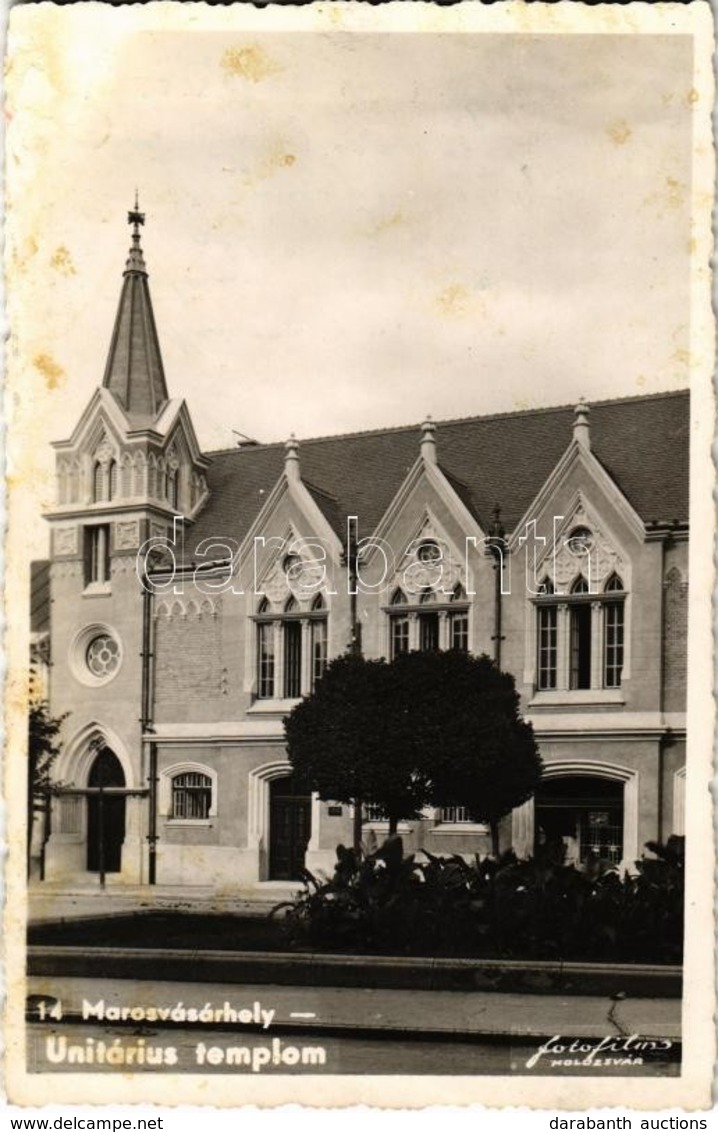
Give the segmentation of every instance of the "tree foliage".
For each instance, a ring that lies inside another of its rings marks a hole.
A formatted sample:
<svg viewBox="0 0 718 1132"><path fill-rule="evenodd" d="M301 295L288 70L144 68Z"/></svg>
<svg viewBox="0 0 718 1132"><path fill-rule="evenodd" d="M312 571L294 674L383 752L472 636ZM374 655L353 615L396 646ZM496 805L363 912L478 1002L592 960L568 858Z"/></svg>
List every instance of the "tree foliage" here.
<svg viewBox="0 0 718 1132"><path fill-rule="evenodd" d="M29 855L34 817L37 813L46 812L51 794L57 791L60 784L53 781L52 772L54 764L61 751L59 737L63 722L67 717L67 713L58 717L52 717L47 700L38 700L31 703L29 711L28 754L28 814L27 829L28 851Z"/></svg>
<svg viewBox="0 0 718 1132"><path fill-rule="evenodd" d="M473 819L490 823L495 835L499 818L532 795L541 775L541 762L531 726L521 719L513 677L500 671L490 659L455 651L405 653L391 663L347 655L332 662L313 693L293 710L285 724L289 755L295 770L324 798L348 803L360 801L376 803L387 814L392 832L399 820L417 818L425 805L465 805Z"/></svg>

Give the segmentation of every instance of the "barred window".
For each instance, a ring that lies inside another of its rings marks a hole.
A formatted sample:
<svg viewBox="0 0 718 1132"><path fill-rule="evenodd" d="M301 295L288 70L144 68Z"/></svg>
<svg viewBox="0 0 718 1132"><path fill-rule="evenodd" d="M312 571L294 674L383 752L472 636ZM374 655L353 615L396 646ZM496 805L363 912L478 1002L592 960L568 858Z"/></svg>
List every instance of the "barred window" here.
<svg viewBox="0 0 718 1132"><path fill-rule="evenodd" d="M364 820L367 822L383 822L388 821L388 815L381 805L377 803L365 803L363 808L364 814Z"/></svg>
<svg viewBox="0 0 718 1132"><path fill-rule="evenodd" d="M198 772L187 772L175 776L172 780L172 819L207 819L211 808L211 780L208 776Z"/></svg>
<svg viewBox="0 0 718 1132"><path fill-rule="evenodd" d="M471 823L472 819L466 806L453 804L442 807L439 812L439 820L444 823L459 824Z"/></svg>

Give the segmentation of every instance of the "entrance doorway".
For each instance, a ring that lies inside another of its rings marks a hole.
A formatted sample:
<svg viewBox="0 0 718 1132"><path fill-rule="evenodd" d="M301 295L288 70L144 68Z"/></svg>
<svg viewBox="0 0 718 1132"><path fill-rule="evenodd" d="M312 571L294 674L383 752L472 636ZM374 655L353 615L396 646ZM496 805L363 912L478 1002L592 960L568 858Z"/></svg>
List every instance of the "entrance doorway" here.
<svg viewBox="0 0 718 1132"><path fill-rule="evenodd" d="M563 847L565 864L583 865L589 858L597 859L609 864L619 864L623 857L623 843L624 787L623 782L592 776L549 777L537 790L535 797L536 850L546 847L558 850Z"/></svg>
<svg viewBox="0 0 718 1132"><path fill-rule="evenodd" d="M87 795L87 870L91 872L117 873L121 871L122 846L125 838L125 797L103 792L109 788L124 788L126 784L121 764L113 752L107 748L103 748L98 753L91 767L88 778L88 788L102 788L102 793Z"/></svg>
<svg viewBox="0 0 718 1132"><path fill-rule="evenodd" d="M293 775L274 779L270 784L270 833L269 880L297 880L302 878L307 847L311 834L311 794L305 783Z"/></svg>

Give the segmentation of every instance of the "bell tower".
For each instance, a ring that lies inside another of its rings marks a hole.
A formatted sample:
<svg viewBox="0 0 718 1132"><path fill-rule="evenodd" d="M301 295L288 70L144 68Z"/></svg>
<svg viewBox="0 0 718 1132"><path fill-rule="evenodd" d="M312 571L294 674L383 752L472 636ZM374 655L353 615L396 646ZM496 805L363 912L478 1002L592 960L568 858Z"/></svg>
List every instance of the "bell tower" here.
<svg viewBox="0 0 718 1132"><path fill-rule="evenodd" d="M145 218L136 200L128 215L132 235L103 378L69 439L56 442L57 504L46 517L51 526L51 654L50 697L53 714L69 712L58 778L80 791L89 789L97 750L109 751L120 765L127 792L122 848L117 850L115 882L139 883L146 879L145 798L129 792L146 789L147 770L142 766L143 594L137 570L137 552L146 539L171 533L176 516L190 520L207 498L206 460L201 453L185 402L169 398L141 239ZM86 879L93 870L92 829L81 794L59 798L48 858L48 877Z"/></svg>

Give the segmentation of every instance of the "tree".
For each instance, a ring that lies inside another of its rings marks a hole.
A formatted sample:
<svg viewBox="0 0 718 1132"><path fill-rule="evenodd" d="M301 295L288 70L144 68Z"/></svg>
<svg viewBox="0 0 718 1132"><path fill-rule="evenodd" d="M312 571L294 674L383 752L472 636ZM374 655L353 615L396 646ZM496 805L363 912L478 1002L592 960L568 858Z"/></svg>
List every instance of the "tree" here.
<svg viewBox="0 0 718 1132"><path fill-rule="evenodd" d="M61 751L61 745L58 740L62 724L67 717L67 713L59 717L54 717L50 714L49 705L46 700L37 700L31 703L29 711L28 760L28 785L27 854L29 871L33 827L36 814L41 813L47 817L49 810L49 797L58 790L60 784L52 782L52 773L53 765Z"/></svg>
<svg viewBox="0 0 718 1132"><path fill-rule="evenodd" d="M285 723L290 761L321 798L353 803L360 816L355 825L355 849L361 841L360 812L363 801L378 804L389 818L389 834L394 833L399 820L417 818L425 805L465 805L473 819L490 823L494 853L498 853L498 824L501 817L532 795L541 776L541 762L531 726L519 716L519 701L512 675L500 671L490 659L453 651L404 653L391 663L343 656L331 664L313 694L294 709Z"/></svg>
<svg viewBox="0 0 718 1132"><path fill-rule="evenodd" d="M354 848L360 850L362 809L365 803L376 803L386 812L393 832L399 820L418 817L427 798L428 779L416 760L411 740L411 719L396 708L392 666L381 660L368 660L352 654L339 657L330 664L312 694L295 707L284 722L289 756L294 769L321 798L355 805Z"/></svg>
<svg viewBox="0 0 718 1132"><path fill-rule="evenodd" d="M493 854L499 855L498 831L501 818L533 795L541 777L542 763L531 724L521 719L519 698L512 675L500 670L490 658L454 651L446 653L415 654L401 659L412 682L421 684L421 694L417 697L416 727L426 738L426 748L419 757L432 762L430 746L435 743L437 752L433 760L431 799L434 805L463 805L474 821L488 823L491 829Z"/></svg>

